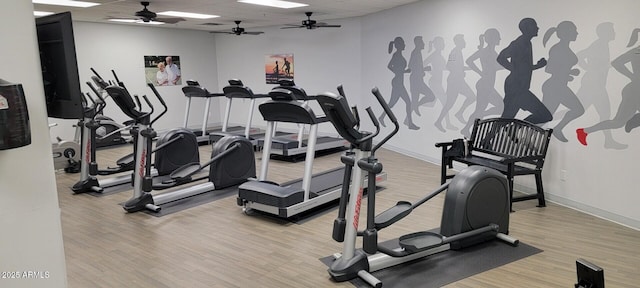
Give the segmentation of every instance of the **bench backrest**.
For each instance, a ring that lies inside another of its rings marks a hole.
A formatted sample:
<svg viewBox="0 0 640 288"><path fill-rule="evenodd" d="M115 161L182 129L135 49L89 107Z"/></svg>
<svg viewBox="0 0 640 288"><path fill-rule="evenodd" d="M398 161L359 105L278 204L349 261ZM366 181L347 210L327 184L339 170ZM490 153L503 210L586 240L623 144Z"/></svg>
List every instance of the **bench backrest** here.
<svg viewBox="0 0 640 288"><path fill-rule="evenodd" d="M536 166L537 170L542 168L550 140L552 129L544 129L529 122L518 119L496 118L488 119L476 119L474 125L470 141L469 152L477 151L493 155L507 159L516 159L520 162L525 162Z"/></svg>

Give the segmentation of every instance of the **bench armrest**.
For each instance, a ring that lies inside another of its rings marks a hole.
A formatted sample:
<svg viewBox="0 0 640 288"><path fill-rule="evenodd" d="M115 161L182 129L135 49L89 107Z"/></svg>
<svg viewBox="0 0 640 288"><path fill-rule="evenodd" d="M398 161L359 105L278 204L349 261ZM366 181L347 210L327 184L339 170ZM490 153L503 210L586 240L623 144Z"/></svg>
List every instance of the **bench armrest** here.
<svg viewBox="0 0 640 288"><path fill-rule="evenodd" d="M542 159L545 158L542 156L526 156L522 157L506 157L502 159L499 160L499 162L506 164L514 163L519 162L524 162Z"/></svg>
<svg viewBox="0 0 640 288"><path fill-rule="evenodd" d="M454 144L453 143L452 141L449 142L441 142L435 143L435 147L442 147L446 149L448 147Z"/></svg>

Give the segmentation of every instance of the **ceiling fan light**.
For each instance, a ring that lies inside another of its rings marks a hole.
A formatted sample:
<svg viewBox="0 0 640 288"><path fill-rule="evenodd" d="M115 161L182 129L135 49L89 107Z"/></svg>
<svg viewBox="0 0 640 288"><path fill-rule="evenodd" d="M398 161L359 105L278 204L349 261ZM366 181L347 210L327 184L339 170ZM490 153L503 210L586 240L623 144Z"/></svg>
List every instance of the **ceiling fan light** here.
<svg viewBox="0 0 640 288"><path fill-rule="evenodd" d="M166 24L163 22L154 21L150 21L146 22L138 19L127 19L111 18L113 19L108 19L108 21L126 23L133 23L144 24L157 25Z"/></svg>
<svg viewBox="0 0 640 288"><path fill-rule="evenodd" d="M34 11L34 15L35 17L39 17L46 16L54 14L54 12L37 11Z"/></svg>
<svg viewBox="0 0 640 288"><path fill-rule="evenodd" d="M88 2L84 1L62 0L32 0L32 3L36 4L53 5L64 6L85 8L100 5L100 3Z"/></svg>
<svg viewBox="0 0 640 288"><path fill-rule="evenodd" d="M140 24L155 25L161 25L165 24L164 22L154 21L138 21L140 22L135 22Z"/></svg>
<svg viewBox="0 0 640 288"><path fill-rule="evenodd" d="M155 14L166 16L179 17L198 19L208 19L221 17L217 15L202 14L198 13L183 12L175 11L167 11L163 12L159 12Z"/></svg>
<svg viewBox="0 0 640 288"><path fill-rule="evenodd" d="M305 4L287 1L273 0L238 0L238 2L259 5L273 7L286 9L304 7L309 5Z"/></svg>

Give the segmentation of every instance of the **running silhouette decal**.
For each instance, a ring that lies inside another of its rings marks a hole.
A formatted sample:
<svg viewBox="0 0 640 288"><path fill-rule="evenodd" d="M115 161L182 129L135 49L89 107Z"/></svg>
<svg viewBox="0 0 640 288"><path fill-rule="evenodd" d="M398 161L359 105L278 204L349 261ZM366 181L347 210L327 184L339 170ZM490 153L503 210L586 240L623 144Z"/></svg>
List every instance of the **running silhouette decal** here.
<svg viewBox="0 0 640 288"><path fill-rule="evenodd" d="M447 79L446 101L437 120L434 125L438 129L442 132L447 132L442 125L443 119L447 116L457 100L459 95L466 97L461 107L455 115L459 122L464 125L467 122L463 116L464 111L476 100L475 94L466 82L465 80L466 70L469 70L465 63L462 51L466 46L466 42L462 34L458 34L453 37L455 47L450 52L446 67L449 72Z"/></svg>
<svg viewBox="0 0 640 288"><path fill-rule="evenodd" d="M393 108L397 102L401 99L405 102L406 110L406 116L404 123L410 130L417 130L421 128L414 124L412 120L412 115L413 111L411 100L404 84L404 74L412 72L407 67L407 62L402 53L405 48L405 43L402 37L397 37L389 43L388 49L388 53L393 53L390 61L386 67L394 74L394 76L391 82L392 89L389 103L389 107ZM386 127L384 120L387 113L383 113L379 117L380 124Z"/></svg>
<svg viewBox="0 0 640 288"><path fill-rule="evenodd" d="M577 28L573 22L567 21L563 21L557 25L559 26L548 29L543 38L543 45L545 46L552 35L556 34L560 41L552 46L549 51L548 62L546 66L545 71L551 75L542 85L543 103L551 113L555 113L561 104L568 109L560 121L553 129L553 135L559 140L563 142L568 142L568 139L564 136L563 129L568 123L584 114L584 108L576 95L568 86L569 82L574 80L574 77L580 75L580 70L574 67L578 64L578 59L576 55L570 47L570 43L576 40L578 35Z"/></svg>
<svg viewBox="0 0 640 288"><path fill-rule="evenodd" d="M469 118L466 125L461 131L463 136L470 137L472 127L475 119L482 118L493 115L497 116L502 114L503 108L503 98L496 89L496 77L497 71L505 68L497 63L497 53L496 48L500 43L501 38L498 30L494 28L490 28L479 36L479 43L478 50L471 55L465 62L470 69L480 75L480 79L476 83L477 96L475 109ZM479 62L480 66L475 63Z"/></svg>
<svg viewBox="0 0 640 288"><path fill-rule="evenodd" d="M542 58L533 65L532 46L531 41L533 37L537 36L539 28L535 20L531 18L523 18L519 24L519 28L522 34L501 51L497 58L498 63L511 72L505 80L504 87L505 92L504 101L504 109L502 115L503 118L514 118L520 109L525 110L532 113L523 120L536 124L540 124L548 122L552 120L552 115L543 103L530 90L531 79L533 71L544 67L547 63L546 59Z"/></svg>
<svg viewBox="0 0 640 288"><path fill-rule="evenodd" d="M627 133L640 125L640 117L638 113L640 109L640 80L640 45L629 50L613 60L611 64L616 71L629 78L630 82L622 89L621 102L613 119L603 121L589 127L576 129L578 141L583 145L588 146L587 136L594 132L609 129L616 129L624 127ZM635 45L638 39L638 33L640 33L640 27L633 30L628 46L627 47ZM631 64L631 69L626 65Z"/></svg>
<svg viewBox="0 0 640 288"><path fill-rule="evenodd" d="M597 39L585 49L577 52L578 62L579 67L584 71L581 81L581 85L576 94L586 109L593 106L601 121L609 120L611 116L611 106L608 92L606 88L607 84L608 75L611 68L610 43L616 38L613 23L609 22L605 22L599 24L596 28ZM608 149L625 149L629 146L618 142L612 137L611 129L602 130L604 137L604 147Z"/></svg>

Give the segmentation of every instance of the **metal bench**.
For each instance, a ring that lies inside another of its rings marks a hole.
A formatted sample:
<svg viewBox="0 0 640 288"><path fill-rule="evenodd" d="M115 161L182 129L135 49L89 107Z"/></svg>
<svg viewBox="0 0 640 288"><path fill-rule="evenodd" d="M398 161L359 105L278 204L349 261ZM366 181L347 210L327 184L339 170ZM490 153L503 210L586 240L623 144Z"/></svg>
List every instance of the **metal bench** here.
<svg viewBox="0 0 640 288"><path fill-rule="evenodd" d="M506 175L508 179L511 198L511 203L520 201L538 199L538 207L545 207L545 200L542 179L542 169L553 129L544 129L526 121L517 119L492 118L490 119L475 119L470 140L466 141L459 139L449 142L436 143L435 147L442 147L441 183L445 183L447 179L452 178L455 174L448 174L448 170L453 167L453 162L458 162L470 165L481 165L495 169ZM513 197L514 176L535 175L537 193L517 197Z"/></svg>

